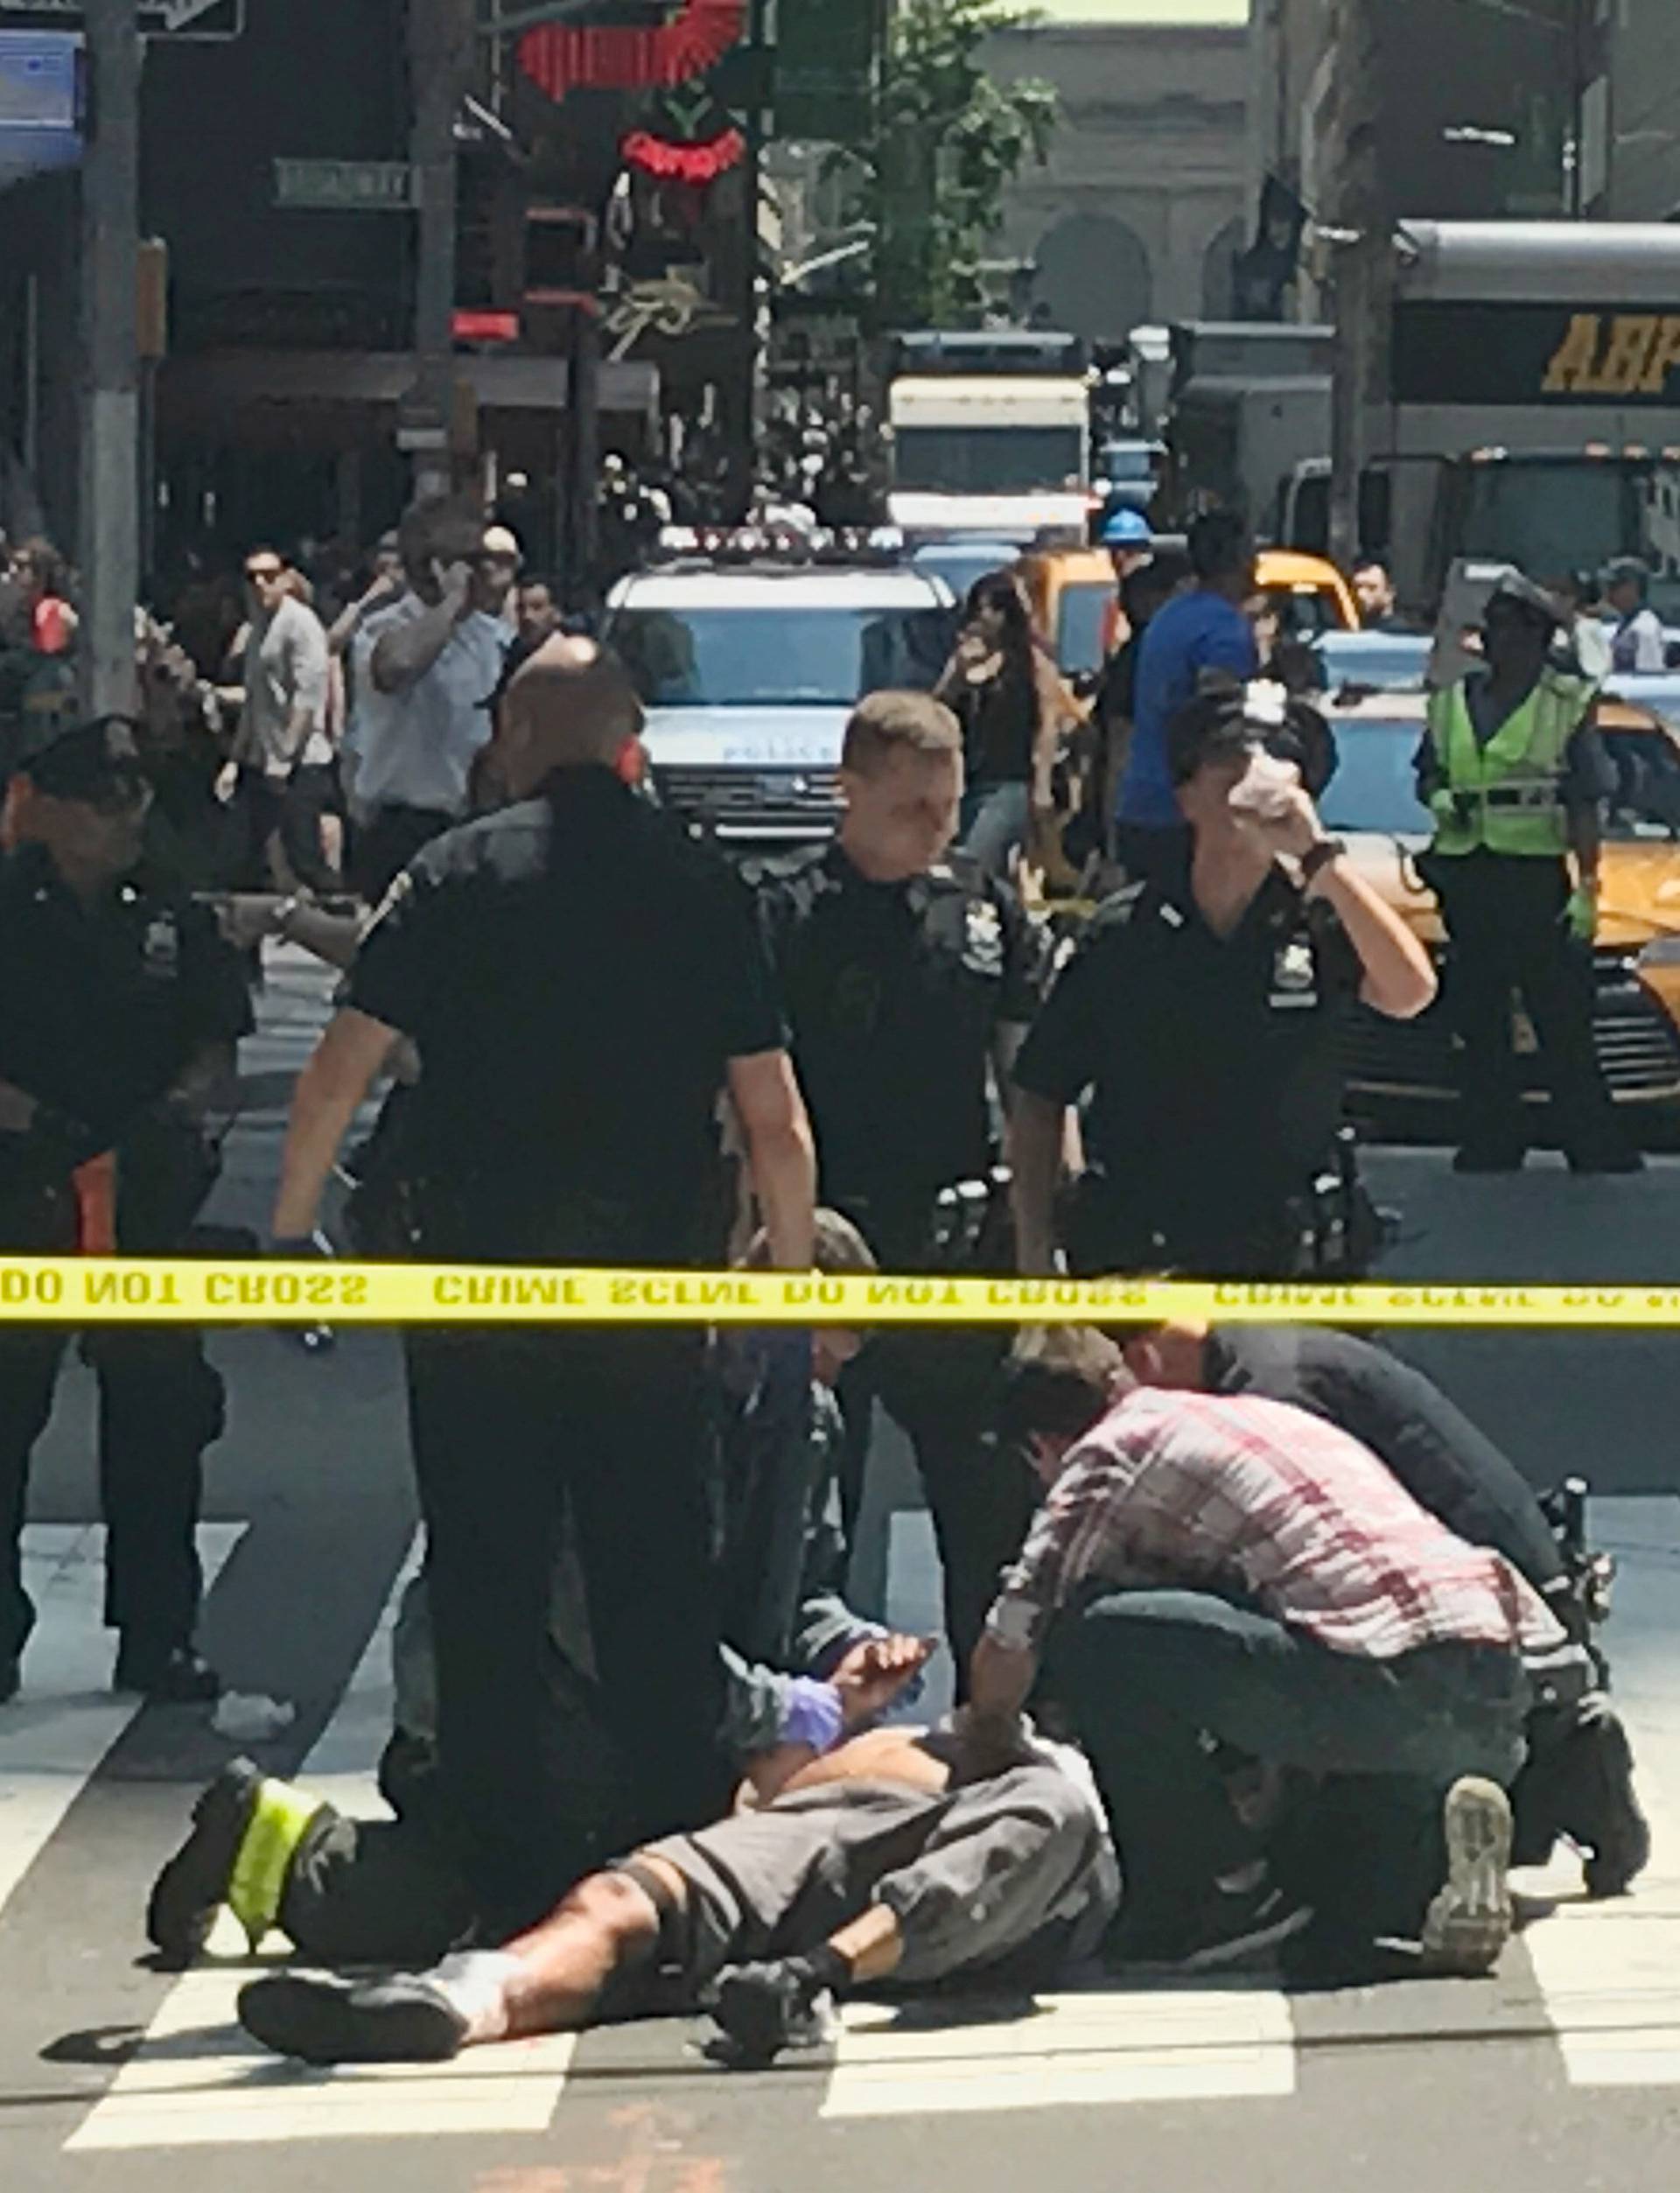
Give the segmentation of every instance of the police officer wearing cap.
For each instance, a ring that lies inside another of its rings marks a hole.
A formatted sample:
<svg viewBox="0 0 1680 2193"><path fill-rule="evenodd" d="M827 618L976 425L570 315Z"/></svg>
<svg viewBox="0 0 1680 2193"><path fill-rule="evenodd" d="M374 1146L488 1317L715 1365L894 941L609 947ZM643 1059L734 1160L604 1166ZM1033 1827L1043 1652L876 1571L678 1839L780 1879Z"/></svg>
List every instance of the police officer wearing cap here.
<svg viewBox="0 0 1680 2193"><path fill-rule="evenodd" d="M1305 1197L1341 1116L1340 1024L1355 996L1390 1017L1412 1018L1434 997L1434 977L1424 949L1352 867L1342 844L1325 830L1302 771L1314 750L1304 706L1278 685L1223 683L1185 709L1171 725L1167 756L1187 837L1173 875L1130 884L1102 905L1067 962L1017 1061L1010 1143L1018 1251L1024 1272L1053 1272L1061 1256L1086 1273L1176 1269L1194 1276L1286 1277L1300 1265ZM1069 1197L1060 1196L1071 1109L1080 1111L1085 1167Z"/></svg>
<svg viewBox="0 0 1680 2193"><path fill-rule="evenodd" d="M925 1272L937 1262L1007 1268L1007 1250L986 1237L998 1091L1040 996L1045 944L1010 887L953 845L963 788L962 730L951 711L926 693L885 691L861 701L846 730L840 778L845 811L833 842L769 869L761 879L765 921L799 1075L815 1127L822 1200L858 1225L885 1270ZM880 1334L843 1390L855 1443L850 1504L856 1508L875 1393L910 1436L932 1512L944 1571L948 1629L959 1670L965 1668L995 1588L998 1566L1016 1550L1031 1505L1029 1484L985 1462L986 1389L998 1344L984 1333L910 1329Z"/></svg>
<svg viewBox="0 0 1680 2193"><path fill-rule="evenodd" d="M16 1253L55 1255L84 1251L163 1256L178 1251L217 1171L206 1116L233 1097L236 1042L252 1026L242 970L207 912L152 893L140 865L150 792L128 720L107 718L63 733L24 763L7 797L7 851L0 860L0 1242ZM106 1622L119 1632L115 1687L171 1701L214 1697L218 1681L192 1646L202 1584L196 1547L203 1450L222 1430L222 1388L192 1328L172 1324L100 1328L86 1342L100 1388L100 1491L108 1528ZM34 1614L21 1580L19 1545L32 1451L47 1422L67 1335L61 1326L0 1327L0 1699L14 1694Z"/></svg>
<svg viewBox="0 0 1680 2193"><path fill-rule="evenodd" d="M1577 1172L1634 1172L1642 1161L1620 1129L1593 1047L1593 946L1598 921L1600 803L1610 788L1610 771L1592 721L1597 686L1549 659L1561 613L1551 595L1515 571L1499 581L1485 612L1482 663L1431 697L1427 726L1416 759L1418 794L1437 818L1433 841L1419 868L1439 900L1451 948L1448 993L1460 1040L1462 1138L1455 1165L1462 1172L1516 1171L1524 1163L1529 1133L1511 1026L1510 995L1518 991L1536 1029L1562 1142Z"/></svg>

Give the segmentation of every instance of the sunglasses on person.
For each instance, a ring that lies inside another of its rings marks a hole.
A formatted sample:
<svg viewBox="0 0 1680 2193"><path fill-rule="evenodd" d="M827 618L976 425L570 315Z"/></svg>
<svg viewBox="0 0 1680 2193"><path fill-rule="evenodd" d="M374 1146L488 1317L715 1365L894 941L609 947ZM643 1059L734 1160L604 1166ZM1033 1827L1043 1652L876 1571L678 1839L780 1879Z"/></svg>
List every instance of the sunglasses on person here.
<svg viewBox="0 0 1680 2193"><path fill-rule="evenodd" d="M284 566L278 564L256 563L245 566L245 575L248 580L255 584L272 583L284 577Z"/></svg>

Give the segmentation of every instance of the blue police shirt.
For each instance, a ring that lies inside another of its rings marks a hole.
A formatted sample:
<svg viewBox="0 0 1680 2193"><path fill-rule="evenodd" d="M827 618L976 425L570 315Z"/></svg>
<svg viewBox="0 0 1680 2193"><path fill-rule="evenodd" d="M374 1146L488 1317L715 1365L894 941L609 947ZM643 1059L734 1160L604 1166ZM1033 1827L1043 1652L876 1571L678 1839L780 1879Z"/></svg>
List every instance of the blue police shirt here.
<svg viewBox="0 0 1680 2193"><path fill-rule="evenodd" d="M1181 820L1168 767L1166 737L1169 722L1194 696L1202 669L1224 669L1248 679L1258 674L1258 654L1251 625L1241 611L1218 593L1198 588L1173 599L1158 612L1144 632L1137 674L1134 730L1119 799L1118 818L1124 823L1158 828L1174 826Z"/></svg>

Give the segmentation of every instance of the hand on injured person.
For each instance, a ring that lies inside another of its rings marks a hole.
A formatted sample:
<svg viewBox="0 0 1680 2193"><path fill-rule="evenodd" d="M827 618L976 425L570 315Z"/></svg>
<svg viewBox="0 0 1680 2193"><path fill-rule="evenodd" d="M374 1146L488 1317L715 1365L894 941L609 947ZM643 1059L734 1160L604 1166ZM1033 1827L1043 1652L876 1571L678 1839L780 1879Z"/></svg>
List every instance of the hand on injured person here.
<svg viewBox="0 0 1680 2193"><path fill-rule="evenodd" d="M936 1639L892 1634L864 1638L851 1646L834 1666L829 1679L840 1695L845 1728L850 1733L886 1712L911 1685L936 1650Z"/></svg>

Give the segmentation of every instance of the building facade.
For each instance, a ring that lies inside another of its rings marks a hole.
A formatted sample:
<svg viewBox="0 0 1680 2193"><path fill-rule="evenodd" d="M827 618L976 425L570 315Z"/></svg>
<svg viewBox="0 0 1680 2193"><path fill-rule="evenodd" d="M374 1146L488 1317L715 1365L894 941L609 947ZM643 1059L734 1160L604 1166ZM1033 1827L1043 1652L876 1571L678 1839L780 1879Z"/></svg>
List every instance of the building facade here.
<svg viewBox="0 0 1680 2193"><path fill-rule="evenodd" d="M1026 167L1010 190L998 250L1030 268L1028 296L1040 318L1097 340L1118 340L1138 324L1230 315L1233 263L1244 243L1250 57L1243 29L1228 25L1048 20L1000 36L992 45L990 66L1000 80L1038 77L1056 86L1060 118L1046 164Z"/></svg>

